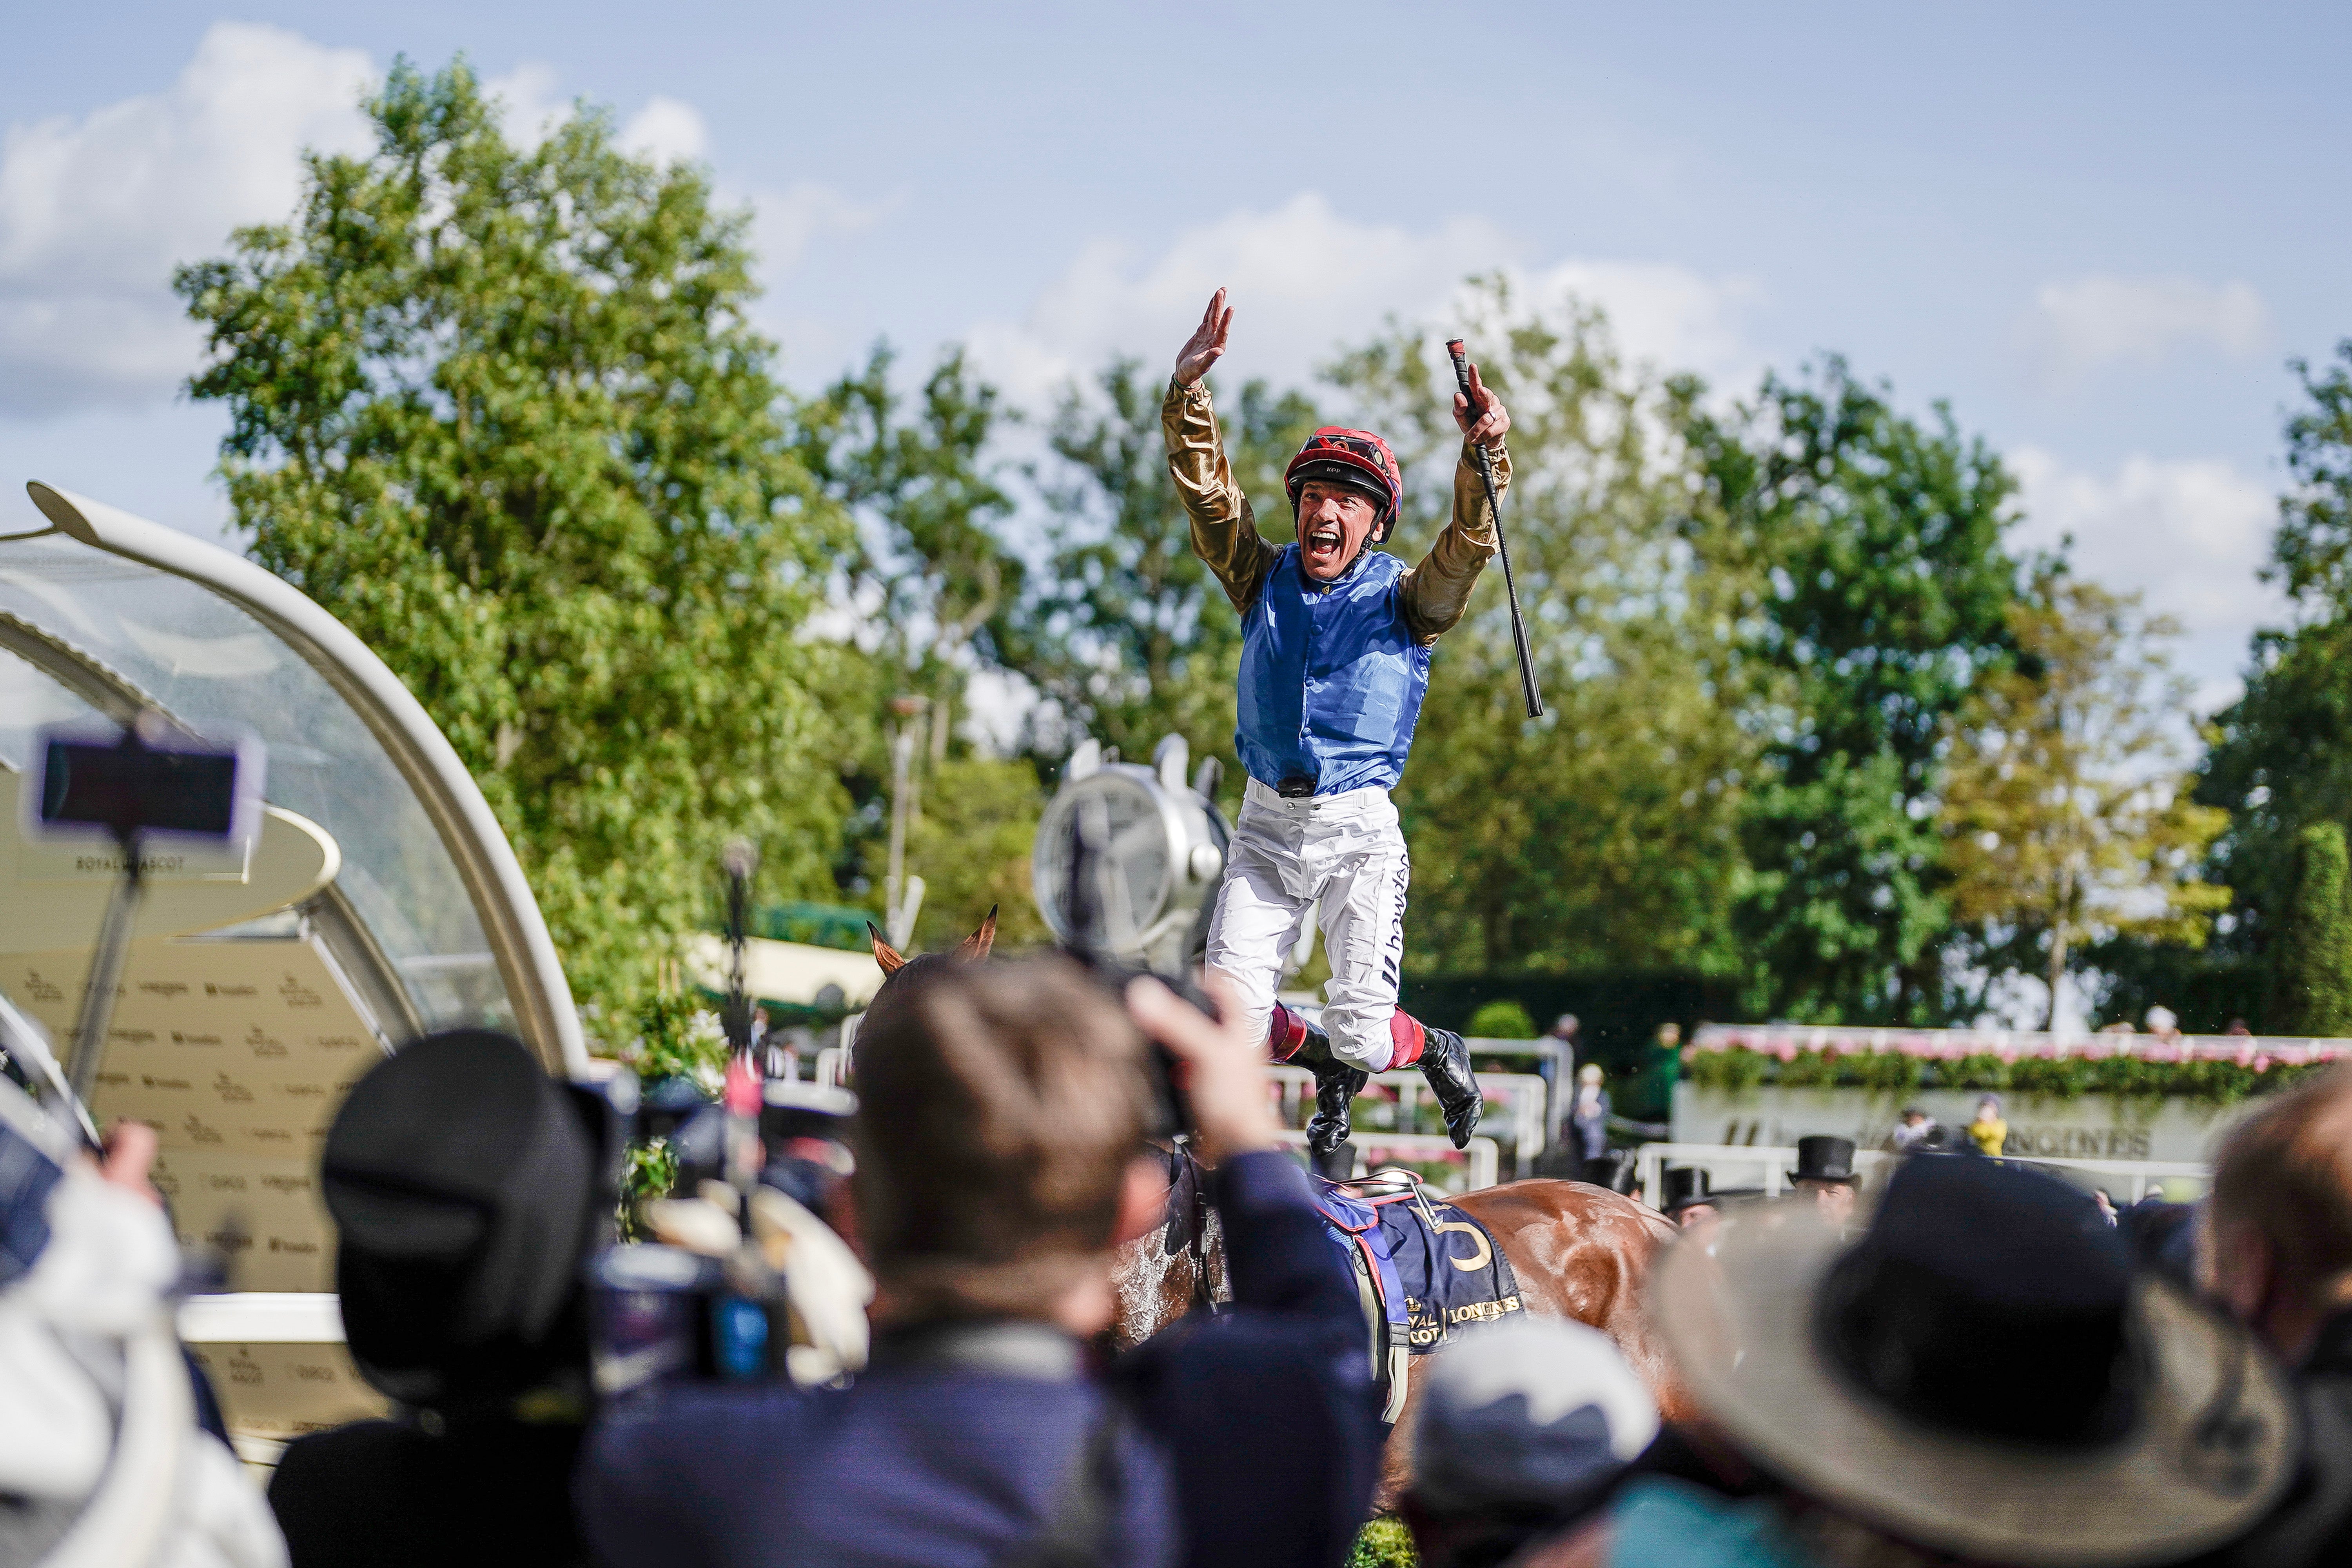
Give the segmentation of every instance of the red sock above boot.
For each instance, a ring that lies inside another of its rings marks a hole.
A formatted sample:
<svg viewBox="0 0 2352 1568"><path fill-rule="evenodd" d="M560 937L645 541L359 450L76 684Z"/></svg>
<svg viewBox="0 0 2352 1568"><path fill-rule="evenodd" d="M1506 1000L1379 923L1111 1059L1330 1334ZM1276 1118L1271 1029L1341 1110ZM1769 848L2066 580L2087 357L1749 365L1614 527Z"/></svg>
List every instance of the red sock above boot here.
<svg viewBox="0 0 2352 1568"><path fill-rule="evenodd" d="M1305 1019L1284 1005L1276 1003L1270 1016L1267 1044L1269 1060L1276 1063L1288 1062L1304 1045L1307 1030Z"/></svg>
<svg viewBox="0 0 2352 1568"><path fill-rule="evenodd" d="M1399 1007L1391 1016L1391 1026L1392 1053L1389 1069L1393 1070L1415 1065L1420 1060L1425 1043L1425 1032L1421 1023Z"/></svg>

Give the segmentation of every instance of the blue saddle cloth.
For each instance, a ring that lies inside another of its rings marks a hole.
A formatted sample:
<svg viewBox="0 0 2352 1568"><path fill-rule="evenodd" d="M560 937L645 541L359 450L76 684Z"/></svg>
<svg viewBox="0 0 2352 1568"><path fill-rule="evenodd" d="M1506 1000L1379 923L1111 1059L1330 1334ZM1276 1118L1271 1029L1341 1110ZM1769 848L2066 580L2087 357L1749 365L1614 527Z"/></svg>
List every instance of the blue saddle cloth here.
<svg viewBox="0 0 2352 1568"><path fill-rule="evenodd" d="M1441 1349L1456 1333L1478 1322L1496 1321L1522 1309L1510 1263L1486 1227L1471 1216L1424 1192L1385 1195L1368 1201L1318 1178L1316 1198L1329 1237L1344 1249L1359 1253L1369 1265L1392 1333L1416 1355Z"/></svg>

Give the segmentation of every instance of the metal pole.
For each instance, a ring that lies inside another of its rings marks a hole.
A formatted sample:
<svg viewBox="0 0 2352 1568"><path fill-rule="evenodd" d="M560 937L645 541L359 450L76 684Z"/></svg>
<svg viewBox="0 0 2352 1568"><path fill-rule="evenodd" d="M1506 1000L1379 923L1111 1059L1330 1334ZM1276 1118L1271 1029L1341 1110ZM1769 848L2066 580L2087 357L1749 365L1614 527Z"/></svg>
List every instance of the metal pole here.
<svg viewBox="0 0 2352 1568"><path fill-rule="evenodd" d="M893 788L886 892L886 924L896 924L903 889L908 786L914 740L909 727L904 723L894 729L891 744L893 763Z"/></svg>
<svg viewBox="0 0 2352 1568"><path fill-rule="evenodd" d="M90 1106L137 912L144 892L140 841L135 832L119 839L126 868L110 898L92 956L74 1039L69 1087L83 1108Z"/></svg>

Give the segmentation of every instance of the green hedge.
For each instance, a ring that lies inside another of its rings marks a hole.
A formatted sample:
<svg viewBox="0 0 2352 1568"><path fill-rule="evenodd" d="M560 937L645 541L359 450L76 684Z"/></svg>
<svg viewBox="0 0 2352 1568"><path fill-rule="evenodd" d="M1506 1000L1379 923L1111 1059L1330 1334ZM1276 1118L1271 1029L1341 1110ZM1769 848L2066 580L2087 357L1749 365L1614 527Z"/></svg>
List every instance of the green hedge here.
<svg viewBox="0 0 2352 1568"><path fill-rule="evenodd" d="M1685 1050L1683 1079L1702 1087L1738 1090L1769 1084L1784 1087L1856 1088L1894 1094L1917 1089L1991 1090L2065 1100L2090 1094L2146 1098L2178 1097L2221 1106L2291 1085L2327 1066L2273 1064L2260 1072L2232 1061L2200 1059L2169 1063L2132 1057L2022 1058L2010 1062L1987 1052L1945 1061L1892 1052L1799 1051L1790 1061L1742 1047L1718 1050Z"/></svg>

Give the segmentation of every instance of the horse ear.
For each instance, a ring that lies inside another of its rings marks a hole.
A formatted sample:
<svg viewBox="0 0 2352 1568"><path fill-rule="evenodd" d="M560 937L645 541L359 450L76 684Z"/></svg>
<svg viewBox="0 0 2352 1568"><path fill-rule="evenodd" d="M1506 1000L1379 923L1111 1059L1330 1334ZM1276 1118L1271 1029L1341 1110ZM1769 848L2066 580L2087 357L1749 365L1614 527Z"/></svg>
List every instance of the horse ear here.
<svg viewBox="0 0 2352 1568"><path fill-rule="evenodd" d="M989 955L996 933L999 906L992 904L979 929L959 947L959 956L967 961L983 960Z"/></svg>
<svg viewBox="0 0 2352 1568"><path fill-rule="evenodd" d="M869 921L866 925L872 945L874 957L886 977L894 973L906 963L907 960L885 940L884 934Z"/></svg>

